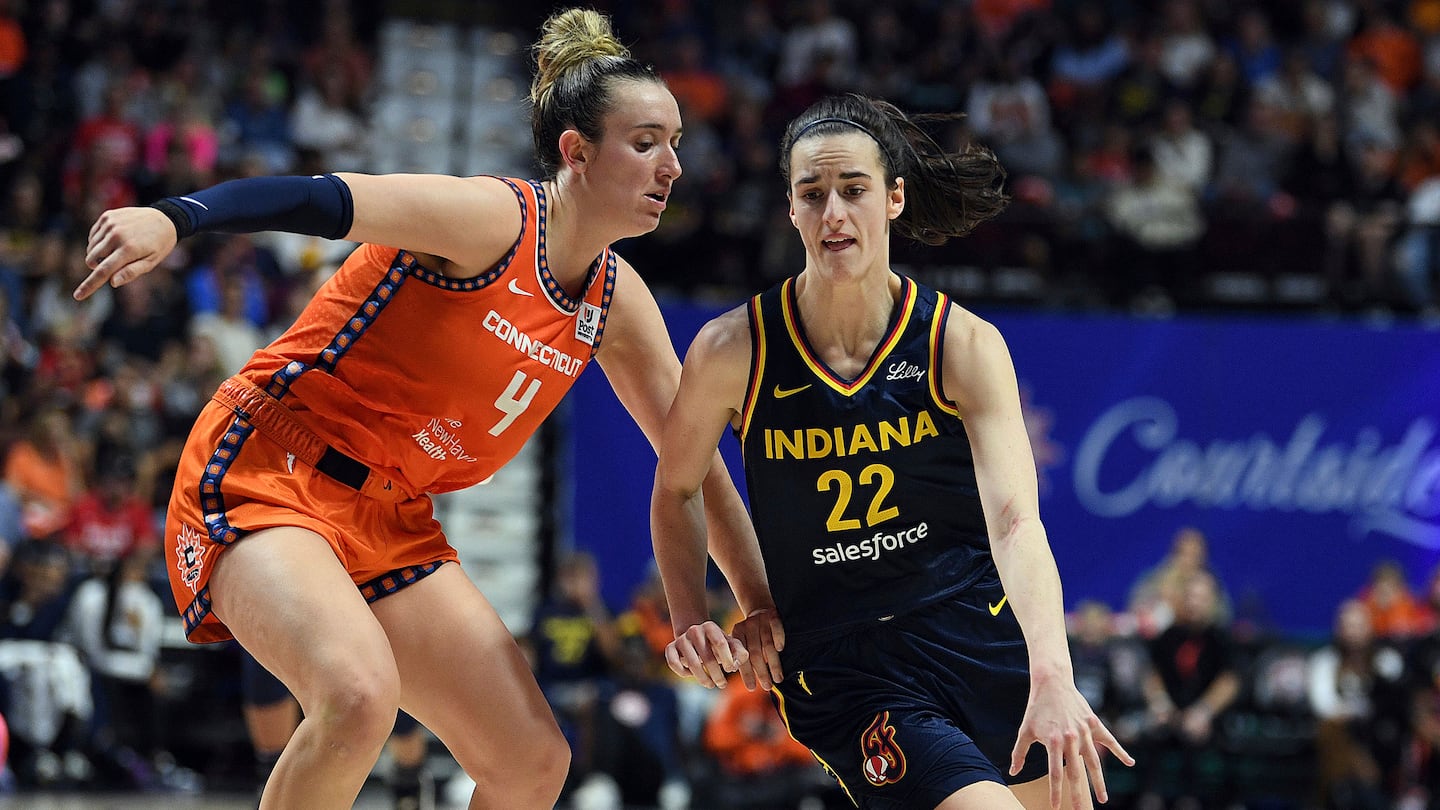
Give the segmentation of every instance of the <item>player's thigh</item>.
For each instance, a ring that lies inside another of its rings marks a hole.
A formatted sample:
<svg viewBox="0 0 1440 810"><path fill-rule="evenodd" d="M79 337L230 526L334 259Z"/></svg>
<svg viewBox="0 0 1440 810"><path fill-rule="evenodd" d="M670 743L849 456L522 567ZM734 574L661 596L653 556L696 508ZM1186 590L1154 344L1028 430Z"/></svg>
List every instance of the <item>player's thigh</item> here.
<svg viewBox="0 0 1440 810"><path fill-rule="evenodd" d="M1000 783L992 781L981 781L966 786L949 795L935 810L1022 810L1022 806L1011 789ZM1026 806L1025 810L1034 810Z"/></svg>
<svg viewBox="0 0 1440 810"><path fill-rule="evenodd" d="M372 604L373 611L390 638L402 684L402 706L442 740L463 767L470 768L507 759L528 744L539 745L561 739L553 715L516 642L491 605L457 565L447 564L427 577Z"/></svg>
<svg viewBox="0 0 1440 810"><path fill-rule="evenodd" d="M1011 790L1025 810L1051 810L1049 779L1048 775L1022 784L1011 786ZM1065 810L1072 808L1070 786L1062 781L1061 806ZM1090 810L1094 806L1088 790L1082 798L1081 809Z"/></svg>
<svg viewBox="0 0 1440 810"><path fill-rule="evenodd" d="M327 541L309 530L293 527L280 527L256 531L233 544L218 560L210 583L214 613L255 658L290 688L303 705L319 691L341 683L374 691L377 700L394 700L398 679L387 637Z"/></svg>

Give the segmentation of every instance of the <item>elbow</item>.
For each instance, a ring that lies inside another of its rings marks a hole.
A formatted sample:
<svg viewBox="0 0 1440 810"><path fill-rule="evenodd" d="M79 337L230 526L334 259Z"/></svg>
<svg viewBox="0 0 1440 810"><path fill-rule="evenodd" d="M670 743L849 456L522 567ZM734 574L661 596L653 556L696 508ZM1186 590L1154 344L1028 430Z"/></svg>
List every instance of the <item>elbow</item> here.
<svg viewBox="0 0 1440 810"><path fill-rule="evenodd" d="M1037 533L1043 538L1043 528L1037 515L1033 513L1010 514L1006 513L992 531L992 549L997 552L1011 550L1020 546L1025 538Z"/></svg>

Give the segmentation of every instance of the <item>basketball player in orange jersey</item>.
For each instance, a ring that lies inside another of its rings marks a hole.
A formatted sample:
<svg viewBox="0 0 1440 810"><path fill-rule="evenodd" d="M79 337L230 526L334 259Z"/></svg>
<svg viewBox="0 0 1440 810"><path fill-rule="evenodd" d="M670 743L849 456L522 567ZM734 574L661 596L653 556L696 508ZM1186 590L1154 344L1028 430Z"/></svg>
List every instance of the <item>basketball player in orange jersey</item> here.
<svg viewBox="0 0 1440 810"><path fill-rule="evenodd" d="M652 507L655 547L677 637L666 651L672 670L720 686L728 648L711 646L716 629L704 610L705 533L699 496L717 440L728 424L740 438L755 529L784 635L777 636L769 611L752 614L731 631L750 648L741 678L768 688L792 735L814 753L857 806L871 810L986 810L1090 807L1092 782L1102 803L1107 797L1099 755L1105 749L1133 762L1076 688L1065 630L1060 580L1039 513L1035 470L1010 357L999 331L936 291L894 272L890 265L890 233L932 244L960 235L1004 209L1003 171L990 151L976 147L948 154L912 120L888 103L853 95L824 98L789 123L779 151L793 220L807 251L804 271L704 326L687 354L679 392L664 429ZM720 545L756 541L737 533L709 543L711 554L738 555ZM761 584L729 580L742 591Z"/></svg>
<svg viewBox="0 0 1440 810"><path fill-rule="evenodd" d="M486 481L520 449L590 361L598 358L620 399L653 444L678 386L679 366L656 304L640 277L608 244L655 229L681 167L676 151L682 127L676 102L652 69L633 60L600 14L576 8L550 17L537 44L532 121L543 182L486 177L332 175L245 179L144 207L106 211L92 227L87 262L94 270L74 294L82 299L106 282L118 286L150 270L192 231L284 230L363 242L287 330L223 385L192 428L171 501L165 540L172 586L191 641L235 638L296 695L305 713L263 792L262 808L349 808L354 801L402 707L434 732L476 784L470 808L551 808L566 776L570 752L512 636L463 571L433 515L429 494ZM718 454L704 490L713 531L720 536L752 530ZM764 582L758 559L721 557L739 581ZM763 608L769 592L761 586L737 596L750 608ZM745 655L739 646L724 655L733 668Z"/></svg>

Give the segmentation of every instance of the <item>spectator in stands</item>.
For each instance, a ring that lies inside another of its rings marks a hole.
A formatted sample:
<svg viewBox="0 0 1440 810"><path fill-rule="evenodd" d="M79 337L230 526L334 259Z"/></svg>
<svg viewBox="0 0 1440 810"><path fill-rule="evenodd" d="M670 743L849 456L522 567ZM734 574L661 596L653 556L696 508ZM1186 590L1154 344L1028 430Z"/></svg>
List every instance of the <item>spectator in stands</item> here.
<svg viewBox="0 0 1440 810"><path fill-rule="evenodd" d="M1253 93L1241 74L1239 65L1229 53L1222 52L1213 59L1193 92L1195 108L1202 127L1221 130L1225 127L1235 127L1244 123Z"/></svg>
<svg viewBox="0 0 1440 810"><path fill-rule="evenodd" d="M266 343L264 333L248 315L254 283L244 275L233 273L220 273L218 280L220 288L220 301L218 310L199 312L193 317L190 328L192 337L208 339L215 349L220 366L227 374L233 374L242 368L255 351Z"/></svg>
<svg viewBox="0 0 1440 810"><path fill-rule="evenodd" d="M1292 47L1286 54L1280 69L1256 83L1256 97L1273 109L1279 120L1279 126L1292 144L1302 142L1310 131L1315 120L1332 114L1335 108L1335 93L1332 85L1312 69L1304 52Z"/></svg>
<svg viewBox="0 0 1440 810"><path fill-rule="evenodd" d="M1331 207L1327 221L1327 272L1342 301L1351 304L1389 305L1395 302L1396 284L1391 257L1391 246L1404 219L1404 194L1395 177L1396 148L1371 138L1364 138L1355 142L1352 149L1353 183L1350 195Z"/></svg>
<svg viewBox="0 0 1440 810"><path fill-rule="evenodd" d="M643 636L619 632L628 622L617 623L617 658L611 661L610 675L595 714L594 774L571 795L574 806L585 807L589 796L604 792L617 792L624 806L658 806L663 810L675 810L688 806L691 794L686 768L687 760L679 729L679 706L671 675L660 657L653 656Z"/></svg>
<svg viewBox="0 0 1440 810"><path fill-rule="evenodd" d="M1252 86L1261 84L1279 71L1282 61L1282 51L1275 43L1265 11L1259 7L1251 6L1240 9L1234 22L1235 34L1225 40L1223 47L1235 59L1246 82Z"/></svg>
<svg viewBox="0 0 1440 810"><path fill-rule="evenodd" d="M21 396L28 384L28 379L39 358L39 350L25 335L15 316L20 308L18 301L13 307L10 290L0 287L0 398L5 404L0 406L0 420L8 415L10 419L14 418L13 408L19 404Z"/></svg>
<svg viewBox="0 0 1440 810"><path fill-rule="evenodd" d="M62 408L51 405L38 408L30 417L26 434L12 444L5 459L4 476L6 482L21 501L24 531L29 538L46 538L63 529L70 522L73 507L84 490L84 457L75 437L70 417Z"/></svg>
<svg viewBox="0 0 1440 810"><path fill-rule="evenodd" d="M569 785L573 788L590 776L596 765L597 712L612 690L612 664L620 659L620 636L601 594L598 568L592 555L578 551L568 554L557 566L554 593L536 611L529 640L533 653L536 679L561 724L572 751Z"/></svg>
<svg viewBox="0 0 1440 810"><path fill-rule="evenodd" d="M972 87L967 107L968 123L977 139L992 147L1012 175L1035 174L1054 177L1063 166L1065 144L1052 126L1050 103L1042 85L1025 70L1019 55L1006 55L994 60L988 75Z"/></svg>
<svg viewBox="0 0 1440 810"><path fill-rule="evenodd" d="M146 278L141 284L125 286L113 291L116 306L100 326L99 338L107 357L128 356L147 365L159 361L168 345L183 340L185 320L188 311L176 288L167 278Z"/></svg>
<svg viewBox="0 0 1440 810"><path fill-rule="evenodd" d="M1347 50L1348 58L1368 60L1375 65L1379 77L1396 95L1403 95L1413 88L1421 74L1420 46L1414 33L1398 24L1391 12L1382 4L1367 4L1362 13L1361 27L1349 44Z"/></svg>
<svg viewBox="0 0 1440 810"><path fill-rule="evenodd" d="M327 70L316 76L314 82L303 86L291 110L291 137L298 147L315 151L326 168L333 171L360 171L367 167L369 160L369 137L367 125L358 97L351 89L344 74L335 70Z"/></svg>
<svg viewBox="0 0 1440 810"><path fill-rule="evenodd" d="M0 582L7 575L14 552L24 538L21 502L8 483L0 479Z"/></svg>
<svg viewBox="0 0 1440 810"><path fill-rule="evenodd" d="M108 289L99 292L94 301L77 302L68 293L75 283L83 279L83 242L75 238L69 238L64 231L55 230L42 234L36 246L31 275L36 286L30 304L29 329L43 345L47 341L69 345L76 345L88 351L93 348L104 324L115 308L115 291ZM75 259L80 259L80 269L76 269Z"/></svg>
<svg viewBox="0 0 1440 810"><path fill-rule="evenodd" d="M1208 553L1208 542L1203 532L1197 528L1187 526L1179 529L1173 537L1170 550L1159 564L1141 574L1132 588L1128 602L1128 610L1136 617L1141 634L1150 638L1168 628L1180 611L1184 597L1184 587L1194 574L1209 572Z"/></svg>
<svg viewBox="0 0 1440 810"><path fill-rule="evenodd" d="M1440 280L1440 177L1434 177L1421 183L1410 196L1406 206L1406 226L1397 243L1395 255L1395 271L1400 284L1404 303L1427 318L1433 319L1440 315L1440 289L1436 288Z"/></svg>
<svg viewBox="0 0 1440 810"><path fill-rule="evenodd" d="M1216 43L1206 27L1201 5L1194 0L1168 0L1163 7L1160 24L1161 40L1161 68L1168 80L1177 87L1188 90L1198 86L1217 53Z"/></svg>
<svg viewBox="0 0 1440 810"><path fill-rule="evenodd" d="M1357 597L1369 613L1371 629L1379 639L1392 641L1405 641L1426 632L1427 626L1426 609L1413 595L1403 568L1394 560L1382 560L1373 568L1368 582Z"/></svg>
<svg viewBox="0 0 1440 810"><path fill-rule="evenodd" d="M1366 605L1356 600L1345 600L1336 612L1333 641L1311 655L1308 667L1308 691L1310 707L1318 721L1316 736L1316 800L1331 808L1383 808L1386 804L1386 787L1393 782L1400 757L1407 704L1404 661L1396 649L1374 638Z"/></svg>
<svg viewBox="0 0 1440 810"><path fill-rule="evenodd" d="M156 786L153 759L161 753L160 730L156 726L157 669L164 611L160 598L148 584L146 569L153 556L153 547L133 547L111 562L108 569L82 582L76 589L65 620L64 637L79 650L91 674L95 703L95 719L92 746L104 778L141 790Z"/></svg>
<svg viewBox="0 0 1440 810"><path fill-rule="evenodd" d="M776 74L779 87L792 89L807 85L817 88L844 88L850 86L855 74L858 39L853 23L835 12L831 0L806 0L799 8L799 20L783 35ZM808 104L810 99L797 99L793 103Z"/></svg>
<svg viewBox="0 0 1440 810"><path fill-rule="evenodd" d="M1203 807L1225 806L1230 785L1222 764L1215 762L1220 771L1220 785L1206 784L1202 779L1202 760L1214 758L1217 718L1227 710L1240 693L1241 681L1229 632L1223 621L1218 582L1210 572L1198 571L1185 578L1181 585L1181 598L1174 622L1148 645L1153 669L1144 686L1150 721L1148 756L1143 759L1142 787L1152 796L1164 791L1160 780L1166 757L1179 758L1179 776L1174 783L1180 794L1175 807L1199 810Z"/></svg>
<svg viewBox="0 0 1440 810"><path fill-rule="evenodd" d="M137 471L135 457L117 454L102 463L92 488L79 498L64 533L64 541L80 569L103 578L123 560L135 557L137 561L131 565L143 572L143 566L153 559L160 543L150 507L135 492Z"/></svg>
<svg viewBox="0 0 1440 810"><path fill-rule="evenodd" d="M1108 112L1110 118L1131 127L1147 125L1156 117L1166 100L1173 95L1174 89L1161 67L1162 41L1152 32L1138 32L1135 37L1134 54L1127 68L1104 87L1106 97L1101 104L1089 109L1079 104L1074 113L1090 131L1099 127L1097 119L1100 112Z"/></svg>
<svg viewBox="0 0 1440 810"><path fill-rule="evenodd" d="M1123 32L1112 25L1105 5L1097 0L1084 0L1073 9L1071 23L1064 32L1068 35L1056 48L1051 59L1051 80L1049 91L1051 97L1063 99L1067 102L1064 106L1082 105L1093 106L1102 100L1106 86L1126 69L1130 61L1129 47Z"/></svg>
<svg viewBox="0 0 1440 810"><path fill-rule="evenodd" d="M1210 180L1214 164L1214 143L1209 134L1195 126L1193 112L1188 101L1175 97L1164 104L1160 128L1150 140L1150 150L1156 169L1161 176L1197 195L1203 192Z"/></svg>
<svg viewBox="0 0 1440 810"><path fill-rule="evenodd" d="M1374 63L1364 56L1349 56L1345 62L1337 99L1341 117L1343 139L1349 148L1357 144L1372 143L1397 148L1402 140L1399 120L1400 98L1381 78Z"/></svg>
<svg viewBox="0 0 1440 810"><path fill-rule="evenodd" d="M1074 612L1070 637L1070 648L1076 686L1099 717L1109 724L1116 715L1119 700L1112 656L1114 638L1113 615L1109 607L1102 602L1087 600L1080 603Z"/></svg>
<svg viewBox="0 0 1440 810"><path fill-rule="evenodd" d="M288 170L295 158L286 90L273 81L269 71L253 67L245 76L242 94L227 105L221 130L222 140L221 158L235 164L241 155L252 154L261 156L266 172L282 172Z"/></svg>
<svg viewBox="0 0 1440 810"><path fill-rule="evenodd" d="M64 548L50 541L34 540L25 542L16 552L12 575L0 583L0 678L8 704L0 707L11 734L11 765L22 788L65 781L76 784L88 781L94 771L86 754L89 741L88 729L93 710L89 673L75 648L62 638L62 626L73 596L69 558Z"/></svg>
<svg viewBox="0 0 1440 810"><path fill-rule="evenodd" d="M719 766L718 783L711 794L722 806L752 808L792 808L808 794L818 792L823 775L809 750L791 737L784 721L775 710L770 694L763 690L746 690L737 678L732 678L731 686L721 692L719 702L704 725L704 750Z"/></svg>
<svg viewBox="0 0 1440 810"><path fill-rule="evenodd" d="M1121 184L1111 192L1106 205L1107 218L1117 237L1114 271L1108 280L1112 285L1111 298L1139 313L1162 314L1173 312L1177 300L1183 301L1193 297L1198 280L1199 265L1194 249L1206 229L1198 199L1193 189L1159 172L1151 147L1142 146L1135 149L1132 159L1134 179Z"/></svg>

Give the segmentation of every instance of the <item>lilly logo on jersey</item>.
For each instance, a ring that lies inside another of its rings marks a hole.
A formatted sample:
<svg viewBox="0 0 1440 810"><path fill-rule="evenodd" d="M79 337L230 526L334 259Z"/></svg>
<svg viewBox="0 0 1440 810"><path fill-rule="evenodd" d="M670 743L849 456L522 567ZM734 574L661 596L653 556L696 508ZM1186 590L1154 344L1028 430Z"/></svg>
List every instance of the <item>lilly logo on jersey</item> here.
<svg viewBox="0 0 1440 810"><path fill-rule="evenodd" d="M206 537L199 531L186 524L182 524L180 531L176 538L176 567L180 572L181 580L194 594L197 590L197 584L203 571L204 557L209 548L205 544Z"/></svg>
<svg viewBox="0 0 1440 810"><path fill-rule="evenodd" d="M903 360L892 364L888 367L886 379L890 381L910 379L922 380L926 372L921 367Z"/></svg>
<svg viewBox="0 0 1440 810"><path fill-rule="evenodd" d="M812 559L816 566L859 560L878 561L884 553L897 551L919 542L928 536L928 523L922 522L917 525L893 533L877 532L871 537L864 539L857 543L838 543L828 546L812 549Z"/></svg>
<svg viewBox="0 0 1440 810"><path fill-rule="evenodd" d="M904 753L895 740L896 730L890 723L890 711L885 711L877 714L867 729L862 733L860 741L863 764L862 770L867 782L876 787L897 783L904 777L906 770L906 759Z"/></svg>

